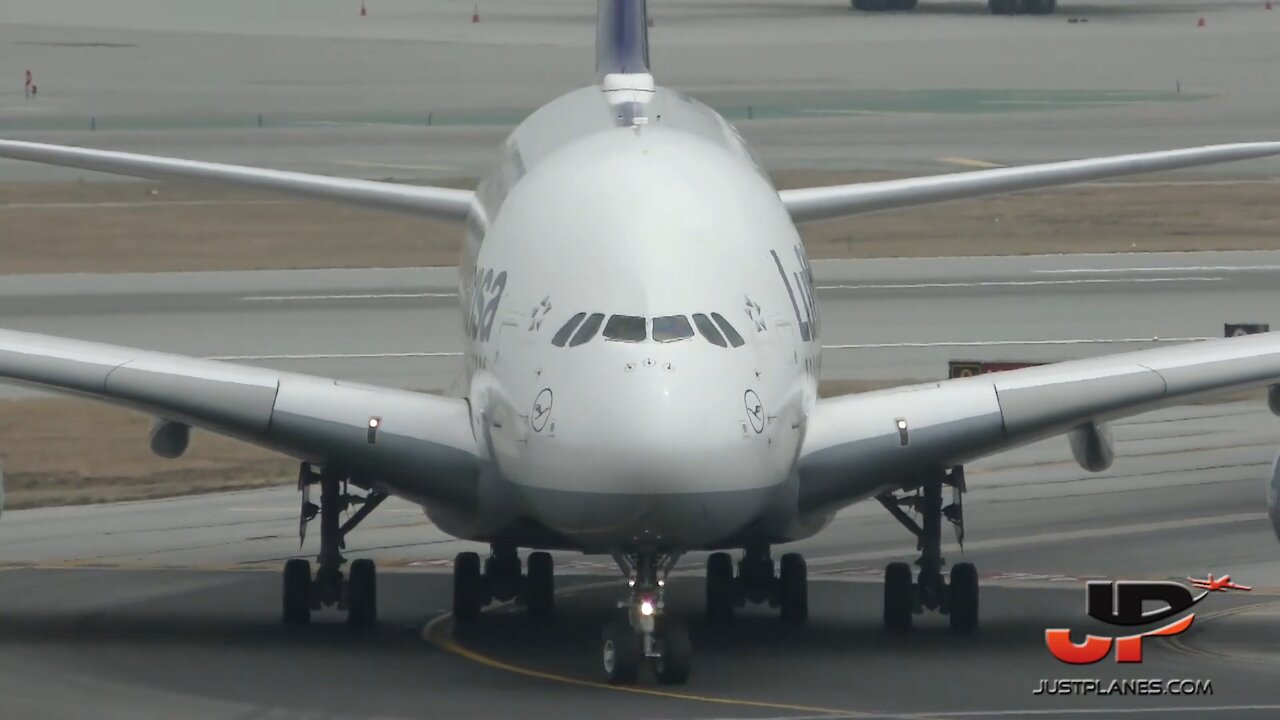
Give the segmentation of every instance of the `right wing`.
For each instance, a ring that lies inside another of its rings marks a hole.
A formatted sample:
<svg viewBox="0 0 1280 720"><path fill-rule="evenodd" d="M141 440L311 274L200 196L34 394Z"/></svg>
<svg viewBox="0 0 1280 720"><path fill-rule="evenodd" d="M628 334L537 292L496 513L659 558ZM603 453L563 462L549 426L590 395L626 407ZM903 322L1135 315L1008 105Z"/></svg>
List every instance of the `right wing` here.
<svg viewBox="0 0 1280 720"><path fill-rule="evenodd" d="M976 197L1066 185L1129 175L1173 170L1280 155L1280 142L1256 142L1210 146L1039 164L1019 167L1005 167L940 175L822 187L799 188L779 191L779 196L794 223L824 220L859 214Z"/></svg>
<svg viewBox="0 0 1280 720"><path fill-rule="evenodd" d="M281 171L251 167L19 141L0 140L0 157L157 180L201 182L283 193L315 200L328 201L397 212L446 221L464 222L473 209L475 194L468 190L420 186Z"/></svg>
<svg viewBox="0 0 1280 720"><path fill-rule="evenodd" d="M468 508L476 502L481 454L472 431L468 401L402 390L345 383L332 379L37 334L0 330L0 378L100 400L135 409L182 426L195 426L321 465L339 463L359 485L384 489L398 495ZM376 433L369 425L377 418Z"/></svg>
<svg viewBox="0 0 1280 720"><path fill-rule="evenodd" d="M1271 386L1271 410L1280 415L1280 331L1124 353L820 400L809 417L799 463L801 507L807 511L822 511L891 490L918 485L920 478L934 472L1055 435L1068 434L1078 463L1096 471L1109 466L1112 452L1105 422L1154 409L1249 388Z"/></svg>

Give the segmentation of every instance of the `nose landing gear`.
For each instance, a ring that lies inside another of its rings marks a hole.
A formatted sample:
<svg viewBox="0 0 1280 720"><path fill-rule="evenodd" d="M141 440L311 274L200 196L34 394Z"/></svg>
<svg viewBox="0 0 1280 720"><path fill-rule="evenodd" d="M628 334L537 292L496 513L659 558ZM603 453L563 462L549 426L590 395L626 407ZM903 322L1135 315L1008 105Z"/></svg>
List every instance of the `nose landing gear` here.
<svg viewBox="0 0 1280 720"><path fill-rule="evenodd" d="M614 559L628 579L628 592L618 603L619 617L606 626L602 634L602 665L609 683L620 684L635 682L643 662L650 662L657 681L663 684L684 684L689 678L692 667L692 649L687 630L684 625L666 614L665 601L666 577L679 557L679 553L641 553L633 555L615 554Z"/></svg>
<svg viewBox="0 0 1280 720"><path fill-rule="evenodd" d="M963 467L957 466L947 471L941 471L926 479L916 494L904 497L885 494L877 499L899 522L916 536L921 554L916 563L919 569L917 580L913 584L911 569L905 562L890 563L885 569L884 603L884 620L887 630L905 632L911 628L913 615L921 614L927 609L949 615L951 629L959 633L970 633L978 626L978 573L973 563L958 563L951 568L949 583L944 579L942 570L945 564L941 551L942 520L946 519L955 526L957 539L962 545L964 536L963 506L961 500L965 487ZM944 485L952 486L954 493L954 503L943 507L942 490ZM922 516L919 525L904 509L911 508Z"/></svg>

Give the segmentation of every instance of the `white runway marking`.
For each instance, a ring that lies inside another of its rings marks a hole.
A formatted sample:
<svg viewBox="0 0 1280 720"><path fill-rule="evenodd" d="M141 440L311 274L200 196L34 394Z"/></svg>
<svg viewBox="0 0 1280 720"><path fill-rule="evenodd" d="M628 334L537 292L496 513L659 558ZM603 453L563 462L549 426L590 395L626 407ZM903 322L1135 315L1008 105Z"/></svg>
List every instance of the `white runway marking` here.
<svg viewBox="0 0 1280 720"><path fill-rule="evenodd" d="M304 360L337 359L369 359L394 358L460 357L462 353L460 352L392 352L388 353L338 353L254 355L208 356L203 359L226 361L271 360Z"/></svg>
<svg viewBox="0 0 1280 720"><path fill-rule="evenodd" d="M1013 287L1032 286L1149 283L1171 283L1194 282L1207 283L1220 282L1226 279L1221 277L1191 276L1187 277L1126 278L1097 278L1061 280L993 281L971 281L883 284L848 284L818 285L817 290L880 290L946 288Z"/></svg>
<svg viewBox="0 0 1280 720"><path fill-rule="evenodd" d="M426 292L422 293L378 293L356 294L303 295L253 296L249 296L238 298L243 302L274 302L362 300L437 298L449 298L458 297L456 292Z"/></svg>
<svg viewBox="0 0 1280 720"><path fill-rule="evenodd" d="M1108 338L1090 339L1086 338L1068 339L1020 340L963 341L879 343L827 345L822 346L822 350L871 349L910 348L953 347L1018 346L1098 344L1153 343L1177 343L1201 341L1216 338L1204 337L1139 337L1137 338Z"/></svg>
<svg viewBox="0 0 1280 720"><path fill-rule="evenodd" d="M412 164L364 161L345 161L339 160L334 163L341 166L368 168L382 168L416 170L445 171L452 171L457 169L450 166L423 164Z"/></svg>
<svg viewBox="0 0 1280 720"><path fill-rule="evenodd" d="M149 208L154 209L169 207L188 206L258 205L278 205L294 203L296 201L278 200L211 200L165 201L154 200L152 201L106 202L61 202L39 203L16 203L0 204L0 210L57 209Z"/></svg>
<svg viewBox="0 0 1280 720"><path fill-rule="evenodd" d="M1280 265L1232 265L1228 266L1169 266L1147 267L1097 268L1038 269L1032 272L1039 274L1079 274L1175 272L1232 272L1255 271L1275 271L1280 270Z"/></svg>

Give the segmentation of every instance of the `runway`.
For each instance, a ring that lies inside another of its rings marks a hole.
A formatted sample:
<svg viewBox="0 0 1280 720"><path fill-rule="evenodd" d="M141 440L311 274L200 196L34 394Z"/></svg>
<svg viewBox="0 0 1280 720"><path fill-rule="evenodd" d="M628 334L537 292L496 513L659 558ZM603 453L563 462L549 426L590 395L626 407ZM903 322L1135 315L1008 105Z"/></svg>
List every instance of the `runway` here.
<svg viewBox="0 0 1280 720"><path fill-rule="evenodd" d="M948 359L1055 361L1222 336L1224 323L1267 323L1279 328L1280 251L1116 255L814 261L822 321L825 379L924 380L946 377ZM461 324L458 313L456 270L450 268L46 276L0 276L0 327L237 361L367 382L431 390L450 390L461 377ZM26 392L0 387L0 397ZM726 308L729 318L741 310Z"/></svg>
<svg viewBox="0 0 1280 720"><path fill-rule="evenodd" d="M1280 550L1264 512L1263 482L1280 444L1277 419L1258 398L1161 410L1116 424L1117 464L1095 475L1076 467L1061 437L969 465L965 547L946 543L947 559L975 561L982 575L982 629L972 638L953 638L940 617L926 616L905 639L882 633L880 576L886 562L915 558L913 539L875 503L847 508L824 534L782 550L804 552L811 572L811 623L802 629L783 627L769 609L748 608L728 632L702 623L702 554L685 557L670 581L672 612L691 624L696 664L688 687L615 690L598 685L597 638L622 583L609 559L557 553L558 621L533 629L517 610L497 606L472 633L453 631L448 567L456 552L485 549L444 536L412 505L391 499L351 536L346 556L378 560L380 623L373 633L354 634L330 611L298 633L279 626L280 568L287 557L315 555L315 531L299 548L297 492L287 488L120 504L4 512L0 520L0 716L27 719L582 718L1049 718L1205 715L1275 717ZM918 13L855 14L840 0L653 0L655 74L726 113L772 170L926 172L1275 137L1280 98L1273 76L1276 21L1257 1L1062 0L1057 17L989 18L978 0L923 0ZM46 0L7 4L0 28L0 66L34 69L40 100L0 91L0 136L372 178L426 180L478 176L513 123L554 95L591 81L591 3L556 0L369 0L365 19L352 1ZM941 378L950 359L1052 361L1220 336L1224 322L1279 323L1280 252L816 261L826 380L905 381ZM412 388L448 391L461 374L456 272L452 268L70 276L6 275L0 257L0 326ZM1147 641L1142 665L1065 666L1045 650L1046 627L1114 635L1082 612L1086 579L1182 579L1228 573L1253 591L1208 597L1185 636ZM1041 681L1063 678L1209 680L1212 696L1034 695ZM94 174L3 162L0 181L99 180ZM1227 181L1276 176L1274 161L1197 172ZM0 386L0 399L31 393Z"/></svg>

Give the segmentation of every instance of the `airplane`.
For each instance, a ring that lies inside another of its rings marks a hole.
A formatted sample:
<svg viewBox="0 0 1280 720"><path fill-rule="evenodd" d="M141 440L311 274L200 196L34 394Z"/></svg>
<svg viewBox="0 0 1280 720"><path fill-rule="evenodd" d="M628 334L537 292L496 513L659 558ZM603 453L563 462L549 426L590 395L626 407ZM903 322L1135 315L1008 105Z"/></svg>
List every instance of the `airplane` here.
<svg viewBox="0 0 1280 720"><path fill-rule="evenodd" d="M1194 587L1212 592L1224 592L1231 590L1251 591L1253 587L1240 585L1232 582L1229 574L1217 579L1210 573L1206 579L1186 578Z"/></svg>
<svg viewBox="0 0 1280 720"><path fill-rule="evenodd" d="M313 516L320 522L317 567L297 557L284 564L281 615L286 624L306 624L320 608L336 608L356 627L376 623L376 568L366 557L347 564L341 552L350 533L390 494L419 503L430 521L454 537L490 544L489 556L459 552L452 567L452 616L460 626L482 622L483 608L493 601L519 600L534 622L553 618L556 599L551 549L613 557L626 580L616 617L602 631L598 662L610 683L632 683L647 666L660 684L686 683L693 664L688 630L664 603L669 573L684 553L707 551L704 608L709 621L728 624L746 603L776 605L783 622L800 625L808 618L807 566L801 554L787 551L776 562L771 549L819 533L843 507L874 498L916 537L917 569L898 561L885 567L883 622L890 631L908 632L916 615L937 610L962 634L979 626L979 576L972 562L946 566L941 547L944 519L963 531L964 464L1042 438L1065 435L1080 466L1095 472L1109 467L1115 455L1108 420L1248 387L1271 387L1272 410L1280 411L1280 333L1256 334L820 399L822 330L813 277L796 225L862 213L1280 154L1280 142L1239 143L833 186L776 190L735 128L706 105L653 81L643 0L598 0L595 82L550 101L519 124L501 147L497 164L474 191L361 180L20 141L0 141L2 157L153 179L218 183L456 222L466 233L459 280L467 372L462 396L452 397L26 332L0 331L0 377L131 408L156 418L149 447L163 458L184 453L193 427L229 436L298 459L302 529Z"/></svg>

